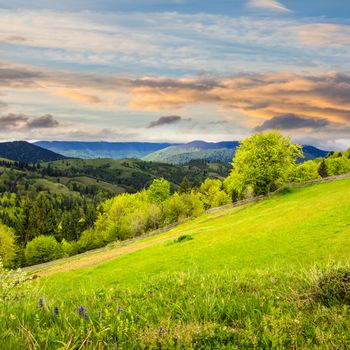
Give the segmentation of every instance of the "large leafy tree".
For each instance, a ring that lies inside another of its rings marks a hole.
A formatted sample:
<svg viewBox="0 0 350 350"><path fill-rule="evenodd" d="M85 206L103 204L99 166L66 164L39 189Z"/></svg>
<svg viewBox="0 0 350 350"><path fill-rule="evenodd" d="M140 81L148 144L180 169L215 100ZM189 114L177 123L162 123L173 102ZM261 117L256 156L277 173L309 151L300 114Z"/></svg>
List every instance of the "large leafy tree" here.
<svg viewBox="0 0 350 350"><path fill-rule="evenodd" d="M233 162L233 169L228 180L229 187L241 195L248 190L253 190L255 195L259 195L268 193L287 181L289 175L295 166L297 158L303 157L301 146L293 144L290 139L277 132L269 132L267 133L257 133L241 142L236 152Z"/></svg>

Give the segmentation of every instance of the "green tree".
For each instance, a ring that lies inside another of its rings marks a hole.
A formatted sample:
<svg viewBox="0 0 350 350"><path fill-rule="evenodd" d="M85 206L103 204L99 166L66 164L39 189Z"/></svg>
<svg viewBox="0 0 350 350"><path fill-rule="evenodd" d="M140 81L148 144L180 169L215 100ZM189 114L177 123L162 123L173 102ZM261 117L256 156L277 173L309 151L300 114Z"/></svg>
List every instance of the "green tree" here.
<svg viewBox="0 0 350 350"><path fill-rule="evenodd" d="M325 159L322 159L321 163L319 165L318 170L318 174L323 178L328 177L328 169Z"/></svg>
<svg viewBox="0 0 350 350"><path fill-rule="evenodd" d="M15 235L13 230L8 227L4 225L0 224L0 257L2 260L4 267L8 268L12 268L16 255Z"/></svg>
<svg viewBox="0 0 350 350"><path fill-rule="evenodd" d="M205 209L222 206L223 205L228 204L232 201L230 196L225 190L222 181L215 179L206 179L204 183L200 187L201 200L202 200Z"/></svg>
<svg viewBox="0 0 350 350"><path fill-rule="evenodd" d="M229 177L230 188L231 192L235 190L241 195L249 188L253 190L255 195L266 194L282 184L288 181L288 176L292 171L295 166L297 158L303 157L301 146L292 144L289 138L277 132L270 132L266 133L257 133L241 142L236 152L233 162L233 169Z"/></svg>
<svg viewBox="0 0 350 350"><path fill-rule="evenodd" d="M54 237L50 236L45 236L41 235L41 236L35 238L26 245L25 252L25 256L27 265L32 265L45 262L54 260L63 257L65 254L62 245L58 243Z"/></svg>
<svg viewBox="0 0 350 350"><path fill-rule="evenodd" d="M191 187L187 176L185 176L179 186L179 193L186 193L190 191Z"/></svg>
<svg viewBox="0 0 350 350"><path fill-rule="evenodd" d="M57 221L57 215L54 209L51 201L49 197L43 194L40 194L34 203L29 214L28 230L27 234L31 239L40 235L57 235L58 224Z"/></svg>
<svg viewBox="0 0 350 350"><path fill-rule="evenodd" d="M350 148L349 148L343 153L343 157L348 158L346 159L350 159Z"/></svg>
<svg viewBox="0 0 350 350"><path fill-rule="evenodd" d="M170 196L170 185L168 181L163 178L159 179L155 179L151 185L147 190L148 198L150 202L159 204L167 200Z"/></svg>

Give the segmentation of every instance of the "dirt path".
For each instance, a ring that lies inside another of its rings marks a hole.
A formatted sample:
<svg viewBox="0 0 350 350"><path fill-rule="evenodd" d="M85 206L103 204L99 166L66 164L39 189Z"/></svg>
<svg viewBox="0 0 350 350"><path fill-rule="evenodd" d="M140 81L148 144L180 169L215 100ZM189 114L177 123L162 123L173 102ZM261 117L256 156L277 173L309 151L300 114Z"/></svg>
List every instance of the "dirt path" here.
<svg viewBox="0 0 350 350"><path fill-rule="evenodd" d="M66 261L59 265L54 265L44 270L36 272L36 275L41 276L49 275L54 273L72 270L74 269L87 268L115 258L130 253L155 245L172 239L179 235L175 233L170 235L164 236L149 240L145 240L133 242L127 245L113 248L109 250L101 251L82 257L78 259Z"/></svg>

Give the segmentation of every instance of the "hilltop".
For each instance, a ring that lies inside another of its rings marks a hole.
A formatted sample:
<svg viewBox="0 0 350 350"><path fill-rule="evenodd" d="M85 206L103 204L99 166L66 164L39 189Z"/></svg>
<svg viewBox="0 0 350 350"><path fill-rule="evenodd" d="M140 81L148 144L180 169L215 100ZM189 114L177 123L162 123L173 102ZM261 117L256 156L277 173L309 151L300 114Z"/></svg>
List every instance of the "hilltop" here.
<svg viewBox="0 0 350 350"><path fill-rule="evenodd" d="M46 149L24 141L16 141L12 142L8 142L0 143L0 157L15 161L31 163L35 163L43 161L52 161L65 159L68 158L64 156Z"/></svg>

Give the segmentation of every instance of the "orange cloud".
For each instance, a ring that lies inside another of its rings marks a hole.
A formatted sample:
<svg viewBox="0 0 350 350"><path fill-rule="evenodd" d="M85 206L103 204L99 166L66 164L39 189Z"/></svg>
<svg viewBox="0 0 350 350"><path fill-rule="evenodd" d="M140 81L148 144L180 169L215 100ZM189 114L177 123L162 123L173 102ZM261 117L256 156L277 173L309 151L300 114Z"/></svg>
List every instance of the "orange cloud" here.
<svg viewBox="0 0 350 350"><path fill-rule="evenodd" d="M311 23L313 24L308 24L297 26L294 30L298 38L303 44L315 46L328 46L339 47L350 43L350 25L342 25L327 23Z"/></svg>
<svg viewBox="0 0 350 350"><path fill-rule="evenodd" d="M130 89L131 98L130 107L140 109L152 110L171 109L178 109L190 104L198 103L203 104L207 103L215 104L220 108L227 111L231 110L243 114L252 119L269 119L277 115L292 114L300 115L311 118L324 118L336 122L350 122L350 75L331 73L318 76L304 75L292 73L279 73L277 74L247 74L229 78L225 78L220 81L204 82L195 79L183 81L179 80L168 80L161 83L156 79L145 86Z"/></svg>
<svg viewBox="0 0 350 350"><path fill-rule="evenodd" d="M63 97L74 101L82 103L97 104L102 102L100 98L97 96L88 94L84 94L71 89L61 88L56 90L55 90L54 94L57 96Z"/></svg>

